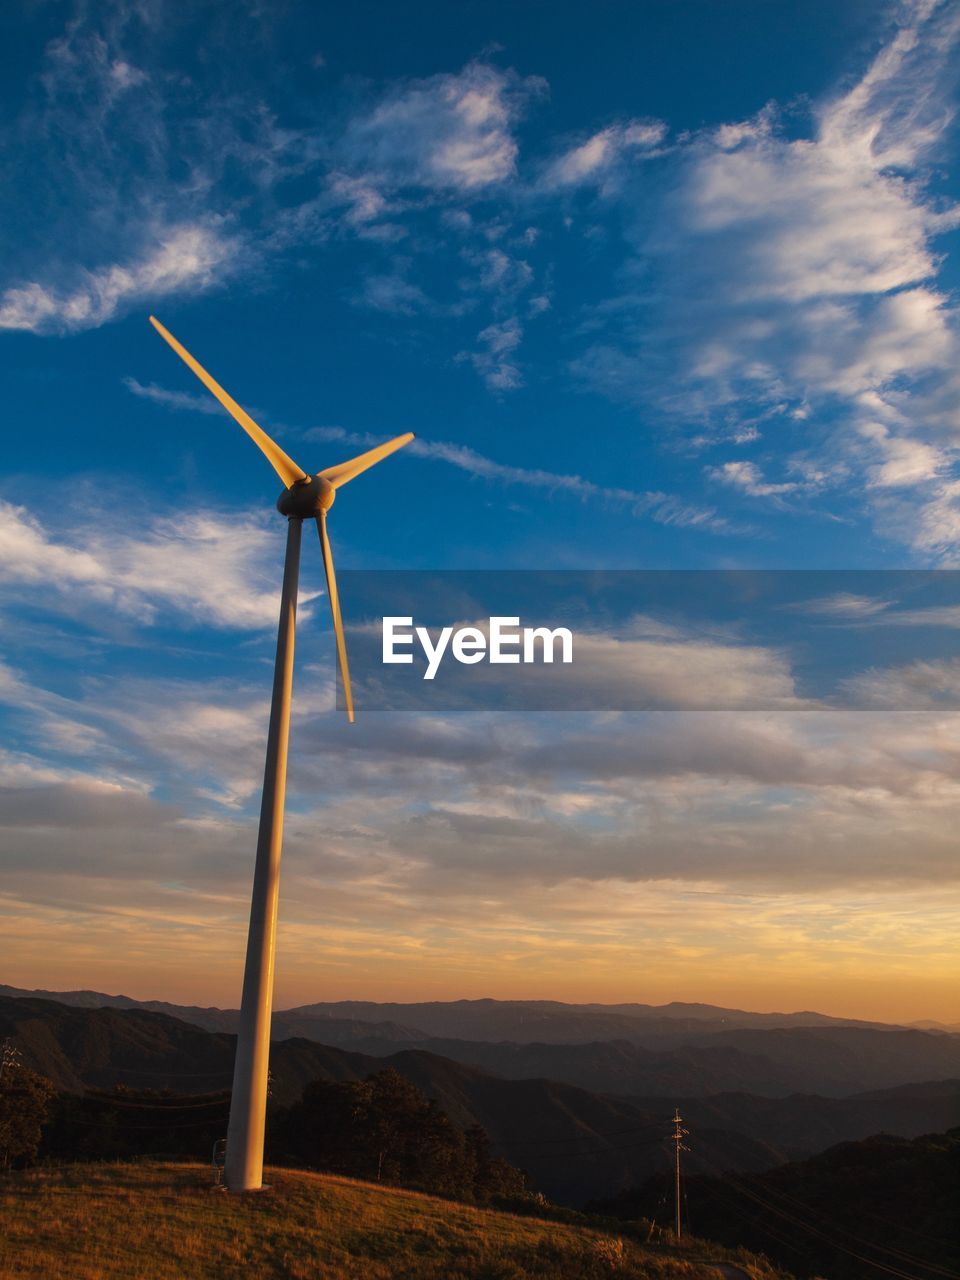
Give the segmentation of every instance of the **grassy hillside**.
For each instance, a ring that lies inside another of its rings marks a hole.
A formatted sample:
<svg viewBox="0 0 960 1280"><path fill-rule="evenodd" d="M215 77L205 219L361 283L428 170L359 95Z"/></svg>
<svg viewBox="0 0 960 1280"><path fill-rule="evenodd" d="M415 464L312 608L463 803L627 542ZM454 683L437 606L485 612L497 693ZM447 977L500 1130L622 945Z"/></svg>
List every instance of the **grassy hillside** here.
<svg viewBox="0 0 960 1280"><path fill-rule="evenodd" d="M703 1260L709 1246L692 1245L689 1252L635 1243L603 1230L516 1216L339 1178L286 1170L270 1171L271 1190L238 1198L211 1188L209 1171L200 1165L87 1165L3 1175L0 1179L0 1279L5 1280L172 1280L241 1277L340 1280L588 1280L607 1276L647 1280L772 1280L774 1273L763 1264L741 1259L737 1265Z"/></svg>

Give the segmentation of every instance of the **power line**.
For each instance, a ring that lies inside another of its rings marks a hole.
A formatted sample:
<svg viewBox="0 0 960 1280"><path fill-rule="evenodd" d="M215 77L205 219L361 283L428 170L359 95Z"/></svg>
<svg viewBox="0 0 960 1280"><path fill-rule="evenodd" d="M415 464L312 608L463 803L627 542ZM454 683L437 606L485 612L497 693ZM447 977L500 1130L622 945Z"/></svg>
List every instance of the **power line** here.
<svg viewBox="0 0 960 1280"><path fill-rule="evenodd" d="M801 1211L813 1215L855 1243L878 1252L887 1254L909 1264L948 1278L948 1280L956 1280L956 1271L946 1269L905 1252L891 1245L879 1245L858 1235L821 1211L811 1207L781 1191L769 1186L765 1182L764 1187L765 1193L788 1204L793 1204Z"/></svg>
<svg viewBox="0 0 960 1280"><path fill-rule="evenodd" d="M799 1200L764 1184L765 1193L795 1206L801 1214L816 1216L829 1227L855 1243L880 1254L936 1274L956 1280L956 1273L945 1269L891 1246L877 1244L858 1236L840 1223ZM826 1232L765 1200L754 1187L734 1175L726 1174L719 1170L714 1162L705 1160L715 1169L722 1180L721 1185L728 1185L758 1204L811 1234L817 1235L833 1246L867 1264L883 1270L891 1270L881 1264L849 1249L840 1241L832 1240Z"/></svg>
<svg viewBox="0 0 960 1280"><path fill-rule="evenodd" d="M756 1219L745 1210L743 1206L733 1195L727 1196L721 1192L718 1196L715 1186L711 1186L711 1195L716 1198L744 1222L752 1227L756 1227ZM786 1237L765 1222L762 1229L764 1234L790 1250L796 1251L797 1247L796 1240Z"/></svg>
<svg viewBox="0 0 960 1280"><path fill-rule="evenodd" d="M649 1122L635 1128L614 1131L607 1133L586 1133L579 1135L570 1135L565 1137L518 1139L496 1143L501 1147L566 1144L571 1142L590 1141L601 1141L613 1138L625 1137L640 1133L655 1132L659 1134L662 1141L662 1123Z"/></svg>
<svg viewBox="0 0 960 1280"><path fill-rule="evenodd" d="M229 1102L229 1096L206 1101L177 1103L169 1100L154 1103L147 1101L124 1100L87 1094L82 1097L88 1103L118 1110L148 1110L157 1112L202 1109L226 1106Z"/></svg>
<svg viewBox="0 0 960 1280"><path fill-rule="evenodd" d="M904 1280L919 1280L918 1276L912 1275L897 1268L867 1257L846 1246L809 1223L768 1202L740 1183L739 1189L743 1195L752 1200L761 1207L791 1223L807 1233L820 1239L832 1247L863 1263L876 1269Z"/></svg>
<svg viewBox="0 0 960 1280"><path fill-rule="evenodd" d="M151 1124L136 1124L126 1123L120 1131L112 1136L122 1136L124 1132L132 1130L148 1132L152 1132L161 1129L165 1132L170 1130L189 1129L222 1123L222 1117L212 1116L176 1124L163 1123ZM75 1125L103 1128L104 1117L89 1119L77 1116L70 1116L64 1118L62 1123L66 1126Z"/></svg>
<svg viewBox="0 0 960 1280"><path fill-rule="evenodd" d="M207 1078L218 1076L230 1079L231 1073L230 1068L224 1068L203 1072L176 1072L163 1069L153 1070L141 1068L112 1067L111 1071L124 1074L129 1074L177 1079L196 1078Z"/></svg>

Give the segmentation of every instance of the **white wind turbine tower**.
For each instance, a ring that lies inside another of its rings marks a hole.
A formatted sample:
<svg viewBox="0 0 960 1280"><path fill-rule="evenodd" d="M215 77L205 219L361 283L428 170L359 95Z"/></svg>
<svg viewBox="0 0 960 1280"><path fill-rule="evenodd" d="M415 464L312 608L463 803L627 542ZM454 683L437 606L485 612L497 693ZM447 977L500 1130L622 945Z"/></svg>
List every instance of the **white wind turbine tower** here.
<svg viewBox="0 0 960 1280"><path fill-rule="evenodd" d="M413 439L413 433L405 433L351 460L309 476L277 445L153 316L149 318L154 327L258 446L286 486L276 506L289 519L275 667L248 938L225 1160L225 1182L230 1191L247 1191L261 1188L275 956L276 929L293 671L295 626L302 526L305 519L316 519L322 552L348 719L354 720L351 686L332 553L326 526L327 515L339 488Z"/></svg>

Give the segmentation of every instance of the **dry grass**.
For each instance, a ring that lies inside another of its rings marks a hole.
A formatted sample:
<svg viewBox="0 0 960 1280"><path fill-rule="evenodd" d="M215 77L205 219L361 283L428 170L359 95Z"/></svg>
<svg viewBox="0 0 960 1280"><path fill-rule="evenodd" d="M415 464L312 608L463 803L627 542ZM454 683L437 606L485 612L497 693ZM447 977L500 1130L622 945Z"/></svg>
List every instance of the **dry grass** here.
<svg viewBox="0 0 960 1280"><path fill-rule="evenodd" d="M229 1280L233 1277L302 1280L586 1280L616 1277L655 1280L718 1280L723 1273L713 1265L620 1239L616 1234L521 1217L325 1175L286 1170L270 1171L271 1190L239 1198L211 1189L209 1171L199 1165L146 1164L73 1166L5 1175L0 1178L0 1278L26 1280ZM750 1273L766 1277L772 1273L750 1267Z"/></svg>

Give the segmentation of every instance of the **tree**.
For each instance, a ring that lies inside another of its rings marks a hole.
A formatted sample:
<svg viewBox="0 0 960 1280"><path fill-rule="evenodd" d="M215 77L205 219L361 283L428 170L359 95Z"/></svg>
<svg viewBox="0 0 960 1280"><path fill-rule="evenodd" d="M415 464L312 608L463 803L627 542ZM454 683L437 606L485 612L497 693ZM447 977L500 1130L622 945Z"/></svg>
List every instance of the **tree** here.
<svg viewBox="0 0 960 1280"><path fill-rule="evenodd" d="M495 1196L515 1196L523 1194L526 1184L525 1174L501 1158L493 1155L489 1136L481 1126L473 1124L464 1132L464 1143L472 1185L473 1198L479 1202L486 1202Z"/></svg>
<svg viewBox="0 0 960 1280"><path fill-rule="evenodd" d="M523 1188L523 1175L492 1155L488 1138L477 1125L465 1134L456 1127L435 1100L427 1100L409 1080L390 1067L359 1082L314 1082L305 1087L301 1101L277 1118L271 1143L275 1158L373 1181L393 1183L456 1198L488 1200L493 1194L510 1194Z"/></svg>
<svg viewBox="0 0 960 1280"><path fill-rule="evenodd" d="M9 1169L16 1163L26 1163L34 1158L39 1148L44 1124L49 1114L50 1104L55 1092L53 1084L49 1080L22 1065L18 1054L6 1047L0 1072L0 1169Z"/></svg>

